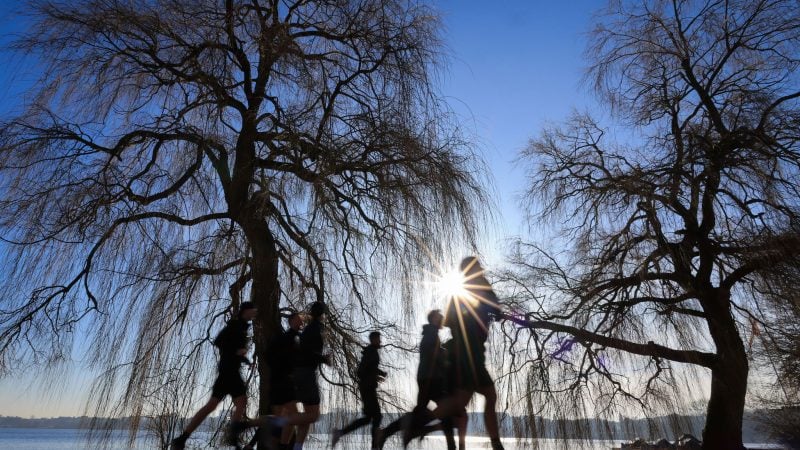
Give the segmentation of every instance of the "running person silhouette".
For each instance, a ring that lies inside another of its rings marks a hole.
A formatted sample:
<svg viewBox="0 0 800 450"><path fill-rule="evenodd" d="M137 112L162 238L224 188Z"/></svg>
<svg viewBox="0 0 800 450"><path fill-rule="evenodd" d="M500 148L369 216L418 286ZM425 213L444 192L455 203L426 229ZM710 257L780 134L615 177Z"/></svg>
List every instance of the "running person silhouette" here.
<svg viewBox="0 0 800 450"><path fill-rule="evenodd" d="M292 312L287 316L288 329L276 335L270 343L267 349L267 360L270 370L269 396L273 416L287 416L297 413L297 395L292 375L295 360L299 344L299 334L304 322L302 316L296 312ZM265 443L270 440L269 448L273 448L276 440L278 450L291 450L291 439L295 429L295 426L285 426L273 429L276 434L272 436L261 435L267 430L259 428L243 450L252 450L258 442Z"/></svg>
<svg viewBox="0 0 800 450"><path fill-rule="evenodd" d="M372 449L378 449L379 433L382 416L377 394L378 383L387 377L387 373L379 368L380 362L379 350L381 345L381 335L378 331L374 331L369 334L370 344L363 349L362 356L358 369L358 384L363 407L363 416L343 428L333 431L332 446L336 445L342 436L346 435L365 425L371 424Z"/></svg>
<svg viewBox="0 0 800 450"><path fill-rule="evenodd" d="M427 408L430 401L439 402L446 397L448 390L448 367L446 351L442 346L438 335L443 323L443 315L439 309L428 312L427 319L428 323L423 326L422 337L419 345L420 357L417 374L418 391L417 402L414 411L399 418L387 426L382 432L378 447L382 449L389 437L409 425L413 421L420 422L423 417L429 416L430 412ZM455 450L451 418L443 418L441 428L445 435L448 450Z"/></svg>
<svg viewBox="0 0 800 450"><path fill-rule="evenodd" d="M251 363L247 358L248 330L250 321L254 319L258 310L252 302L243 302L239 308L238 314L228 322L214 340L214 345L218 348L220 355L218 367L218 375L213 386L211 396L207 403L198 410L182 433L171 442L170 446L171 450L181 450L185 448L185 444L192 433L210 413L214 411L219 404L228 394L232 397L234 405L229 432L226 438L227 443L231 445L237 445L235 439L239 431L244 428L242 421L244 415L246 403L246 385L240 374L240 367L242 363Z"/></svg>
<svg viewBox="0 0 800 450"><path fill-rule="evenodd" d="M280 427L296 427L297 436L292 450L302 450L311 425L319 419L321 397L317 377L318 369L321 364L330 364L330 356L323 353L324 344L323 335L324 326L323 319L326 312L326 306L321 302L316 302L311 305L309 312L311 319L300 334L296 350L292 375L297 401L303 405L304 412L296 412L281 416L270 416L251 421L250 424L263 424L269 428Z"/></svg>
<svg viewBox="0 0 800 450"><path fill-rule="evenodd" d="M452 395L438 405L432 415L440 419L458 415L476 392L485 397L484 420L493 450L502 450L504 445L500 442L496 410L497 393L492 379L485 366L485 347L491 322L503 316L500 306L500 302L484 275L484 271L477 257L471 256L462 260L460 267L465 280L465 294L452 297L447 307L444 324L450 328L453 339L453 353L452 357L455 373L455 388ZM415 420L404 434L404 444L408 443L412 437L424 435L428 432L424 427L424 420Z"/></svg>

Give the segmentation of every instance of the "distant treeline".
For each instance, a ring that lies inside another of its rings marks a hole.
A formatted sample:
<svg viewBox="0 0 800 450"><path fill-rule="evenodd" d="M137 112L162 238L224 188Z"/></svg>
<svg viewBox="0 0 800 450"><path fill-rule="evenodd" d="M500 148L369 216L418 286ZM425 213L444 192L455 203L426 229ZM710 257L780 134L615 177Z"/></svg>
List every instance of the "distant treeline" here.
<svg viewBox="0 0 800 450"><path fill-rule="evenodd" d="M568 436L575 439L596 439L629 440L639 437L649 440L655 440L663 437L674 441L680 434L687 433L701 437L704 417L699 415L687 416L664 416L648 419L633 419L620 417L616 420L585 420L559 421L536 417L533 422L524 416L501 416L502 435L507 436L554 438ZM92 417L25 418L8 416L0 416L0 428L12 428L87 429L91 427ZM755 418L764 414L760 410L745 413L743 436L744 442L767 442L769 438ZM334 413L323 414L315 428L317 432L325 432L353 417L356 413L339 411ZM485 434L482 413L470 413L469 426L469 433L480 435ZM116 429L127 429L133 419L128 418L104 419L106 425ZM396 414L384 414L384 425L395 419ZM140 422L140 428L146 429L148 418ZM210 420L207 425L209 430L217 420Z"/></svg>
<svg viewBox="0 0 800 450"><path fill-rule="evenodd" d="M133 418L118 418L100 419L94 422L92 417L83 416L79 417L30 418L26 418L11 416L4 416L0 415L0 429L7 428L27 428L50 429L91 429L93 422L100 423L105 427L115 429L129 429ZM143 418L140 422L140 429L146 429L150 420L149 418ZM210 428L217 421L209 421L206 427L201 426L201 430L205 428Z"/></svg>

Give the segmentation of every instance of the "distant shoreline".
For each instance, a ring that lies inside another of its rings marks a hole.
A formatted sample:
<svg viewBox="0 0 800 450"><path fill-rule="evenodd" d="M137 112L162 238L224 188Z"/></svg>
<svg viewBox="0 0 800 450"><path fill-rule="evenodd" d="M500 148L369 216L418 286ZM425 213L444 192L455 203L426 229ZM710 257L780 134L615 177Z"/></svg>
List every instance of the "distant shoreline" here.
<svg viewBox="0 0 800 450"><path fill-rule="evenodd" d="M565 434L595 440L629 441L639 437L653 441L662 438L673 440L680 435L686 433L700 437L705 418L701 415L671 416L655 417L650 419L650 423L645 419L633 419L620 416L615 420L566 421L560 423L552 419L535 418L535 433L517 427L529 422L527 418L505 415L501 421L501 434L505 436L514 436L518 434L534 435L543 439L559 439ZM117 430L129 430L132 420L128 417L112 419L83 416L79 417L29 418L0 415L0 430L12 428L23 429L39 429L90 430L93 420L96 427ZM745 414L743 429L743 441L748 442L771 442L770 438L757 422L758 415L763 415L763 411L750 411ZM324 433L342 425L346 420L350 420L359 413L355 411L337 411L320 415L320 420L314 428ZM470 435L479 436L485 435L482 413L470 413L469 427ZM213 431L222 419L217 416L211 418L201 427L201 431ZM659 424L658 429L664 434L652 436L650 424ZM384 415L384 423L389 423L400 414L388 413ZM148 430L148 418L143 418L138 427L143 431ZM665 430L675 430L670 424L683 423L682 429L673 433Z"/></svg>
<svg viewBox="0 0 800 450"><path fill-rule="evenodd" d="M88 430L92 429L91 423L96 420L98 424L102 423L114 430L126 430L130 428L131 418L117 418L113 419L89 417L90 416L70 417L66 416L47 418L25 418L14 416L0 416L0 430L13 428L20 429L53 429L76 430ZM212 421L202 428L211 429ZM145 419L143 419L142 430L146 427Z"/></svg>

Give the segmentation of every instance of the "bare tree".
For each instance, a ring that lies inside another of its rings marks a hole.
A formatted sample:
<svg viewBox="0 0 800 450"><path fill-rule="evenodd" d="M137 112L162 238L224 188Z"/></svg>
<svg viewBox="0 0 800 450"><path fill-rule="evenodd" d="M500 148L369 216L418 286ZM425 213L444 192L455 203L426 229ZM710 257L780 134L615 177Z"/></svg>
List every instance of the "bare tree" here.
<svg viewBox="0 0 800 450"><path fill-rule="evenodd" d="M315 1L311 0L94 0L85 2L33 1L26 10L34 24L14 47L40 63L41 77L31 92L22 115L6 118L0 130L0 221L6 252L0 314L0 373L8 373L21 358L56 364L68 355L73 338L89 330L89 355L104 374L93 404L99 411L142 413L143 399L155 395L166 374L209 356L205 342L223 317L246 295L260 307L255 339L258 351L279 327L279 308L320 300L329 304L333 342L347 354L366 324L387 327L382 284L418 279L433 263L427 255L446 252L448 238L472 239L475 204L484 202L477 178L481 167L435 91L434 74L440 60L437 17L430 9L408 0ZM260 410L267 411L266 364L259 360ZM401 282L392 292L397 300L413 296L414 282Z"/></svg>
<svg viewBox="0 0 800 450"><path fill-rule="evenodd" d="M620 126L612 133L587 114L576 114L566 125L545 130L523 151L522 158L532 164L527 195L534 216L561 226L550 248L520 241L514 255L515 268L506 279L512 303L528 313L515 321L541 330L527 339L515 331L517 338L543 353L525 381L530 392L567 390L591 394L572 405L603 412L620 403L677 408L698 392L692 366L711 374L704 433L705 449L742 449L742 420L751 362L748 357L750 335L779 336L782 332L777 324L781 292L773 277L782 267L797 270L800 251L800 110L800 80L796 75L800 59L800 12L795 1L711 1L659 0L613 4L592 37L590 80ZM530 359L517 355L517 366L520 371ZM686 379L681 368L690 368Z"/></svg>
<svg viewBox="0 0 800 450"><path fill-rule="evenodd" d="M757 327L749 338L748 346L753 348L752 358L770 369L774 377L762 377L768 380L754 396L759 403L761 410L757 417L758 422L769 435L789 448L800 448L800 307L798 265L794 260L787 264L776 264L762 280L760 288L771 294L766 299L769 303L768 308L775 311L770 333L761 333Z"/></svg>

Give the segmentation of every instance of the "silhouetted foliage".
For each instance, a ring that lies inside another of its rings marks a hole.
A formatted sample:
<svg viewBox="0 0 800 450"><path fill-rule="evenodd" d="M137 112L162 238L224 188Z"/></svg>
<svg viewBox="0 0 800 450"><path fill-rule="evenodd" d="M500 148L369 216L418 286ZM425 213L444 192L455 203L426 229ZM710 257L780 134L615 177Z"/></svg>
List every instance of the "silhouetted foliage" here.
<svg viewBox="0 0 800 450"><path fill-rule="evenodd" d="M797 264L779 264L774 267L769 276L762 280L762 290L769 292L770 308L776 312L773 318L771 333L763 334L759 331L750 338L756 350L752 356L756 361L770 369L775 374L753 396L764 407L771 408L758 416L763 429L775 440L793 449L800 448L800 305Z"/></svg>
<svg viewBox="0 0 800 450"><path fill-rule="evenodd" d="M477 181L481 167L436 94L432 78L440 60L437 16L426 7L403 0L320 1L256 0L95 0L80 2L34 0L26 10L34 25L14 46L40 63L41 74L18 117L5 117L0 130L0 232L6 243L0 309L0 373L7 374L22 360L54 365L70 357L75 337L88 333L85 358L102 373L90 404L94 415L145 415L152 396L190 395L213 363L207 342L243 297L260 306L255 345L259 351L279 326L279 307L301 308L313 300L324 300L330 308L330 343L337 348L335 367L345 372L358 360L354 345L366 322L391 336L394 321L388 321L387 310L413 307L414 281L434 266L429 255L447 253L449 238L471 240L475 205L485 203ZM266 409L266 363L258 362L261 411ZM388 283L394 297L381 298Z"/></svg>
<svg viewBox="0 0 800 450"><path fill-rule="evenodd" d="M684 409L694 396L703 396L694 367L711 374L704 438L705 448L742 448L741 429L751 363L752 338L785 335L777 319L786 303L774 278L787 267L796 272L800 253L800 102L800 78L796 75L800 57L800 12L795 1L664 1L614 2L593 34L588 77L619 127L606 129L591 114L576 114L563 125L548 128L530 142L520 158L531 165L527 196L532 216L559 229L548 233L551 245L518 241L513 256L515 269L504 275L507 291L518 309L529 312L525 324L539 330L530 336L505 328L516 340L512 348L513 366L524 378L517 388L531 394L530 409L565 416L590 412L611 414L620 406L638 405L646 411ZM567 401L551 394L571 391Z"/></svg>

